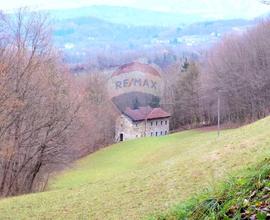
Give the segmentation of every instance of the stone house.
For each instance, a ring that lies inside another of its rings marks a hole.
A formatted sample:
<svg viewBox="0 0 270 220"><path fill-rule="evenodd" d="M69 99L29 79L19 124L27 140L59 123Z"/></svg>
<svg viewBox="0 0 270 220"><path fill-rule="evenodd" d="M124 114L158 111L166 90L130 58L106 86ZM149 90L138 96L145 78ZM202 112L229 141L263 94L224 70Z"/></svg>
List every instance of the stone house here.
<svg viewBox="0 0 270 220"><path fill-rule="evenodd" d="M138 138L142 137L161 136L169 134L169 119L171 115L162 109L160 108L152 108L149 106L145 107L140 107L137 109L132 109L128 107L118 118L116 121L116 134L115 138L116 142L129 140Z"/></svg>

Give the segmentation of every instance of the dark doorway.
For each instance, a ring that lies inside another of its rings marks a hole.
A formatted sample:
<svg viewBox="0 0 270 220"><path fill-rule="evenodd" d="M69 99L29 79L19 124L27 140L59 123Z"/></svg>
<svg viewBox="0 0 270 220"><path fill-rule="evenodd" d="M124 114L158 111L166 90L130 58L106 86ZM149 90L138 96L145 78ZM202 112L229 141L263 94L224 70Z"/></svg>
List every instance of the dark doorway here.
<svg viewBox="0 0 270 220"><path fill-rule="evenodd" d="M122 142L124 139L123 133L121 133L120 136L120 141Z"/></svg>

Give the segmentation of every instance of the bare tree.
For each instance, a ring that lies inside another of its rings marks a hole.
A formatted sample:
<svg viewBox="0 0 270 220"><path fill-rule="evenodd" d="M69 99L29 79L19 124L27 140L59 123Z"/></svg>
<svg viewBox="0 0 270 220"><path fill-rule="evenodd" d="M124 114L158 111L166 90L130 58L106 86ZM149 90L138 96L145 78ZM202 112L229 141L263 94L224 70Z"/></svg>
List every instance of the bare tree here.
<svg viewBox="0 0 270 220"><path fill-rule="evenodd" d="M198 66L193 62L187 64L183 70L182 66L178 69L178 73L175 78L172 86L173 90L174 97L173 104L174 102L173 109L173 118L176 128L183 127L195 127L199 125L200 121L200 74Z"/></svg>
<svg viewBox="0 0 270 220"><path fill-rule="evenodd" d="M205 70L205 81L203 82L209 106L208 108L211 114L216 118L216 114L211 110L211 106L216 106L216 99L217 91L220 91L222 118L223 121L242 122L252 121L264 117L269 113L270 101L269 93L270 85L269 71L270 59L270 55L269 51L270 47L269 34L269 22L265 21L259 25L249 30L245 33L241 35L230 36L223 39L210 53L207 67Z"/></svg>
<svg viewBox="0 0 270 220"><path fill-rule="evenodd" d="M82 98L82 104L79 115L81 128L78 133L76 145L80 150L82 155L93 152L109 144L113 143L114 139L114 125L117 112L114 106L109 97L107 89L107 79L106 75L99 71L95 72L88 72L86 76L81 76L77 77L77 81L79 86L81 90Z"/></svg>
<svg viewBox="0 0 270 220"><path fill-rule="evenodd" d="M181 127L187 128L204 125L216 125L218 121L218 113L217 108L219 99L221 123L247 123L259 119L268 115L270 110L270 77L269 73L270 61L270 22L266 20L254 27L241 34L233 34L226 36L211 49L201 62L203 65L188 64L187 67L183 69L181 64L176 64L169 69L166 77L167 81L165 89L165 96L163 100L169 101L170 107L170 111L173 112L172 123L174 129Z"/></svg>
<svg viewBox="0 0 270 220"><path fill-rule="evenodd" d="M47 17L38 13L30 12L21 8L15 16L8 15L2 15L0 19L1 26L0 39L0 75L1 79L0 88L0 118L3 119L0 123L0 195L5 196L20 194L29 192L35 190L35 186L40 174L44 170L50 170L53 165L62 163L67 160L69 141L74 133L72 127L75 123L79 107L71 99L68 80L66 79L64 70L61 66L57 55L51 46L50 33Z"/></svg>

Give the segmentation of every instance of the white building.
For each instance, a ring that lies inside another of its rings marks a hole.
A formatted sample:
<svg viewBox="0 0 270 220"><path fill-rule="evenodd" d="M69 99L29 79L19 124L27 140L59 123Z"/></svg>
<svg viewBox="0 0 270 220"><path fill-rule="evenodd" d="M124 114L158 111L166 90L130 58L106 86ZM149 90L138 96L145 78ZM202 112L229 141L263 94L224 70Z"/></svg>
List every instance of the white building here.
<svg viewBox="0 0 270 220"><path fill-rule="evenodd" d="M134 109L128 108L121 114L116 121L116 134L115 138L116 142L129 140L138 138L142 137L159 136L167 135L169 132L169 119L171 115L160 108L153 108L149 107L139 107L138 109Z"/></svg>

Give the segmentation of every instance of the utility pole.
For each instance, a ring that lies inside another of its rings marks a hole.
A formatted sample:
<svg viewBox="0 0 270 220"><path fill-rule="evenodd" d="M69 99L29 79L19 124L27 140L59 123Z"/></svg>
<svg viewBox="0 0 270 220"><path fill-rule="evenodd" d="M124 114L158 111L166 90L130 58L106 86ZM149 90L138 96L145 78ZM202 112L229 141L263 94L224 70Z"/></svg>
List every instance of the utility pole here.
<svg viewBox="0 0 270 220"><path fill-rule="evenodd" d="M145 126L144 133L144 137L146 137L147 129L147 117L145 120Z"/></svg>
<svg viewBox="0 0 270 220"><path fill-rule="evenodd" d="M218 89L218 107L217 105L218 109L218 138L220 135L220 93Z"/></svg>

